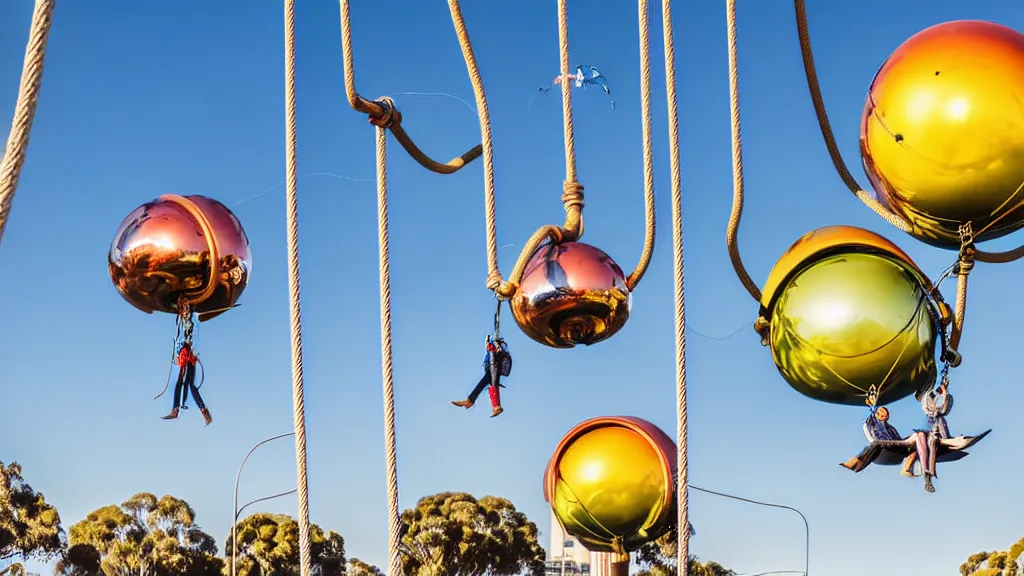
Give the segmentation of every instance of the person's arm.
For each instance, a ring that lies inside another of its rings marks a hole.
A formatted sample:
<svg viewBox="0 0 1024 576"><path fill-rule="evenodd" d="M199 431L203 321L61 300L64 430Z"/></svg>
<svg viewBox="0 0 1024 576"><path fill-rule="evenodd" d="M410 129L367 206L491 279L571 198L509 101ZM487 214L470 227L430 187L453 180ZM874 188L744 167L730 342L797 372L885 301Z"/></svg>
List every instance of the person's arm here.
<svg viewBox="0 0 1024 576"><path fill-rule="evenodd" d="M941 415L946 417L951 410L953 406L953 396L947 392L945 395L944 401L941 410Z"/></svg>

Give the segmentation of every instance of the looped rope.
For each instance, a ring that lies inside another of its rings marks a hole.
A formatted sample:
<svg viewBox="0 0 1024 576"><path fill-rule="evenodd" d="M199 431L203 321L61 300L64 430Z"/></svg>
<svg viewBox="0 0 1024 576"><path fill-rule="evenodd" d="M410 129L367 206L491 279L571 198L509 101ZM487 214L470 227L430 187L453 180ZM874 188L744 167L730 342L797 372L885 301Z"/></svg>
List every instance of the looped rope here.
<svg viewBox="0 0 1024 576"><path fill-rule="evenodd" d="M350 0L340 0L340 14L344 75L347 98L351 107L355 110L368 115L372 124L379 126L378 122L385 120L388 113L385 109L386 105L381 101L370 101L360 96L356 90L351 25ZM401 116L396 113L393 108L391 121L387 127L407 153L424 168L439 174L452 174L482 155L484 146L477 145L460 156L445 163L438 162L426 155L403 129L401 123Z"/></svg>
<svg viewBox="0 0 1024 576"><path fill-rule="evenodd" d="M401 123L402 116L393 99L387 96L383 96L374 102L380 106L382 114L378 115L370 114L368 118L369 123L377 127L388 129Z"/></svg>

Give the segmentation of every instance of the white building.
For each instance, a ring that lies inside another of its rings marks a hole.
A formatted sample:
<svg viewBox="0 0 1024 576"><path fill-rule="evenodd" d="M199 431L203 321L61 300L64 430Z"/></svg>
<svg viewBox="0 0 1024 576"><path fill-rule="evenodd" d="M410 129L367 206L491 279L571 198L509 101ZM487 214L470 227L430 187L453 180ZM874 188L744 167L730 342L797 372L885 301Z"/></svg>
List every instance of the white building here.
<svg viewBox="0 0 1024 576"><path fill-rule="evenodd" d="M546 576L609 576L613 555L609 553L591 553L575 538L566 533L554 513L552 511L550 523L550 541L548 549L548 560L546 564Z"/></svg>
<svg viewBox="0 0 1024 576"><path fill-rule="evenodd" d="M548 550L548 560L546 564L546 576L590 576L590 552L581 545L579 541L565 532L552 510L550 524L550 540Z"/></svg>

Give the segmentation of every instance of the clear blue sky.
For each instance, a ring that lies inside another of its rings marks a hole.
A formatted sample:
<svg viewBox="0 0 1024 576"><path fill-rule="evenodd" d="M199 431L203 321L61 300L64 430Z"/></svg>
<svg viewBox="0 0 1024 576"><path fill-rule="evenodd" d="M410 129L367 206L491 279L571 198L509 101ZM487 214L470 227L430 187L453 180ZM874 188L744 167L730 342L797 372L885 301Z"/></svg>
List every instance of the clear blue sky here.
<svg viewBox="0 0 1024 576"><path fill-rule="evenodd" d="M21 461L30 482L58 506L67 527L96 508L144 491L181 496L197 507L200 523L222 543L229 529L234 471L251 444L292 427L283 188L234 207L251 240L255 271L238 309L199 328L198 346L209 375L203 392L216 420L206 429L194 409L177 422L161 422L171 399L150 400L162 386L175 321L168 315L145 316L120 299L109 280L104 259L115 228L128 211L163 193L211 195L230 205L284 183L282 13L279 2L63 2L57 8L32 146L0 254L3 388L0 459ZM734 276L723 242L731 196L724 4L720 2L676 2L675 15L683 146L689 336L690 475L694 485L798 507L812 523L811 572L830 576L951 574L975 550L1004 548L1024 535L1019 489L1021 420L1010 396L1019 379L1019 265L978 265L973 280L962 367L955 371L954 433L996 429L965 461L942 467L934 496L888 467L855 476L837 465L862 448L862 409L814 403L787 388L749 326L757 310ZM478 379L481 337L489 328L493 302L486 288L481 163L449 177L427 173L391 141L392 267L401 506L440 490L507 496L549 533L540 478L561 434L583 419L612 413L641 416L675 431L668 154L660 27L654 30L656 167L660 232L652 268L634 295L633 316L619 336L592 348L553 351L506 330L517 362L504 394L505 414L492 421L485 406L468 412L451 406ZM387 538L379 352L375 193L372 184L311 175L299 181L311 517L345 536L349 555L384 565ZM741 239L744 258L759 283L788 244L815 227L841 223L868 227L897 241L932 275L951 263L954 254L925 246L888 227L845 190L822 145L802 73L790 1L741 3L740 27L748 202ZM563 167L560 103L555 92L526 104L558 71L555 2L465 2L464 10L490 98L494 127L500 246L502 270L508 272L523 241L541 224L560 222ZM632 2L574 2L571 7L571 62L598 65L608 77L618 106L613 112L600 91L575 92L577 155L587 199L587 241L602 247L628 271L635 265L644 239L636 9ZM955 18L984 18L1024 29L1024 9L1011 0L987 1L811 2L810 17L821 81L837 135L850 165L857 167L857 128L865 92L877 67L901 41L928 25ZM300 2L297 31L300 172L373 179L373 130L344 100L337 2ZM389 2L390 32L375 29L374 2L352 3L358 87L368 97L407 91L450 93L472 101L472 93L444 2ZM694 552L745 573L803 568L803 527L796 515L693 493ZM479 142L477 119L465 106L447 97L397 96L409 131L426 151L445 160ZM0 3L0 108L6 116L15 102L31 2ZM293 447L287 439L257 452L241 481L244 502L294 484ZM921 410L911 401L895 405L894 421L902 430L920 424ZM294 514L294 500L281 500L263 509Z"/></svg>

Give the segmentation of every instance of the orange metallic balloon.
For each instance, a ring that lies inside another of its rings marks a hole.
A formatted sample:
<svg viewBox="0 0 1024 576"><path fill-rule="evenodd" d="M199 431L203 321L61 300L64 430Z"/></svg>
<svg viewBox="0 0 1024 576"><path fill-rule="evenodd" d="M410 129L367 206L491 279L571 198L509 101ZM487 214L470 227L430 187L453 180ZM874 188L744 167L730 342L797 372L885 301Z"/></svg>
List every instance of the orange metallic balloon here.
<svg viewBox="0 0 1024 576"><path fill-rule="evenodd" d="M970 222L977 242L996 238L1024 227L1024 93L1024 35L999 24L980 21L952 21L933 26L914 35L893 52L875 75L862 113L860 139L863 165L882 203L912 225L912 235L930 244L954 250L960 247L958 228Z"/></svg>
<svg viewBox="0 0 1024 576"><path fill-rule="evenodd" d="M676 520L676 447L674 442L656 426L642 419L629 417L599 417L582 422L567 433L557 447L545 471L544 484L545 497L565 531L578 539L589 551L625 554L665 534Z"/></svg>
<svg viewBox="0 0 1024 576"><path fill-rule="evenodd" d="M181 304L185 303L205 321L234 306L247 285L251 268L251 254L248 239L241 224L232 212L218 201L202 196L165 195L136 209L126 217L117 230L108 255L108 266L111 279L121 296L136 308L148 313L156 312L179 313Z"/></svg>
<svg viewBox="0 0 1024 576"><path fill-rule="evenodd" d="M559 244L546 244L540 247L529 260L520 283L510 302L513 317L524 333L537 342L556 348L571 348L578 344L591 345L611 337L625 325L630 313L631 297L623 271L607 254L595 247L579 242L566 242Z"/></svg>

